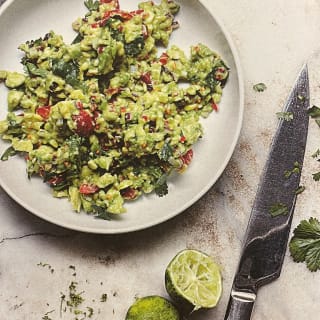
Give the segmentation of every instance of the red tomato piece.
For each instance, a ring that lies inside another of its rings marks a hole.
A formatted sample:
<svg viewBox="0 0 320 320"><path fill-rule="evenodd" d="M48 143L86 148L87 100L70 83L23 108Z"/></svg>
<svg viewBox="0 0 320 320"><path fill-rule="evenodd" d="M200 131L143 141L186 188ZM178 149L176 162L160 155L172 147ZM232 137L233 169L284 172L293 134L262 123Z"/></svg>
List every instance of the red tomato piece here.
<svg viewBox="0 0 320 320"><path fill-rule="evenodd" d="M63 177L61 176L56 176L48 180L48 182L51 186L55 186L62 182L63 181Z"/></svg>
<svg viewBox="0 0 320 320"><path fill-rule="evenodd" d="M159 59L159 62L162 64L160 65L164 65L167 64L168 60L169 57L167 53L163 52L165 53L162 53Z"/></svg>
<svg viewBox="0 0 320 320"><path fill-rule="evenodd" d="M82 194L86 195L93 194L99 190L99 187L97 185L91 184L82 184L81 186L80 184L79 192Z"/></svg>
<svg viewBox="0 0 320 320"><path fill-rule="evenodd" d="M193 150L192 149L188 150L182 157L181 155L181 159L184 165L189 165L193 158Z"/></svg>
<svg viewBox="0 0 320 320"><path fill-rule="evenodd" d="M140 78L142 81L148 85L152 84L151 75L151 73L150 72L146 72L142 74Z"/></svg>
<svg viewBox="0 0 320 320"><path fill-rule="evenodd" d="M50 114L51 106L41 106L36 109L36 113L41 116L44 120L47 120L48 119Z"/></svg>
<svg viewBox="0 0 320 320"><path fill-rule="evenodd" d="M90 114L84 110L80 110L79 114L72 117L73 119L76 123L76 133L80 136L88 136L93 132L94 128L94 122Z"/></svg>
<svg viewBox="0 0 320 320"><path fill-rule="evenodd" d="M213 102L211 105L213 110L216 111L218 111L218 105L217 104Z"/></svg>
<svg viewBox="0 0 320 320"><path fill-rule="evenodd" d="M127 200L131 200L135 199L138 195L138 191L130 187L128 187L126 188L122 190L121 189L121 194L123 198Z"/></svg>

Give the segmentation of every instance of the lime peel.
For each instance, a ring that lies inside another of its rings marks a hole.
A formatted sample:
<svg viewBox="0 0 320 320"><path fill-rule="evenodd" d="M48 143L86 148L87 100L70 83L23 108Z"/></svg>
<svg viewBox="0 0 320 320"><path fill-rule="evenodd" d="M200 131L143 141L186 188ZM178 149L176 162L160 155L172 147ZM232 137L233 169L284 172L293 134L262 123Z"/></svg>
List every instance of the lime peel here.
<svg viewBox="0 0 320 320"><path fill-rule="evenodd" d="M153 319L170 320L180 320L180 316L177 310L171 302L160 296L155 295L151 296L148 296L138 299L132 304L127 313L125 320L149 320Z"/></svg>
<svg viewBox="0 0 320 320"><path fill-rule="evenodd" d="M177 254L168 265L165 275L165 283L167 291L171 298L178 303L191 306L194 312L195 311L201 308L212 308L216 306L221 296L222 290L222 280L219 266L215 263L211 257L204 253L193 249L185 249Z"/></svg>

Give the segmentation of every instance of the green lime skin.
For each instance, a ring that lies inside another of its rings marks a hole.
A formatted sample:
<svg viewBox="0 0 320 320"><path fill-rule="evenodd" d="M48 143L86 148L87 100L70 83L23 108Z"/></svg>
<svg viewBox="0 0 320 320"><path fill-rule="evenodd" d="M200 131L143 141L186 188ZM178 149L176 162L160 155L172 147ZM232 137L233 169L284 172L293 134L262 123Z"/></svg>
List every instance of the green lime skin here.
<svg viewBox="0 0 320 320"><path fill-rule="evenodd" d="M141 298L137 299L131 306L127 312L125 320L180 320L180 316L179 313L172 303L166 299L160 296L152 295L154 296L148 296Z"/></svg>
<svg viewBox="0 0 320 320"><path fill-rule="evenodd" d="M171 261L167 267L165 273L165 284L167 292L173 301L177 304L184 314L204 308L205 309L212 308L216 306L221 296L222 288L222 281L220 272L220 268L213 260L210 256L198 250L190 249L185 249L178 253Z"/></svg>

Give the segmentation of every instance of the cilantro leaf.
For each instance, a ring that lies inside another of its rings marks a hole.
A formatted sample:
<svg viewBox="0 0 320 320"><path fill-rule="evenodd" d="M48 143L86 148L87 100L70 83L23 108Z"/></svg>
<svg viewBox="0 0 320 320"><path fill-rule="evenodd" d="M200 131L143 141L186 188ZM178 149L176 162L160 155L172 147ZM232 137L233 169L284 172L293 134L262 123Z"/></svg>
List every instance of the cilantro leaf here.
<svg viewBox="0 0 320 320"><path fill-rule="evenodd" d="M278 118L278 119L287 121L291 121L293 118L293 113L291 112L277 112L276 114Z"/></svg>
<svg viewBox="0 0 320 320"><path fill-rule="evenodd" d="M85 2L84 0L84 5L86 6L89 11L97 11L99 8L100 1L99 3L99 1L95 1L95 2L92 0L86 0Z"/></svg>
<svg viewBox="0 0 320 320"><path fill-rule="evenodd" d="M52 60L52 70L53 74L54 74L61 77L61 78L65 79L66 82L74 87L79 86L80 82L79 83L78 77L79 69L76 63L72 61L66 62L64 60L60 59L56 59Z"/></svg>
<svg viewBox="0 0 320 320"><path fill-rule="evenodd" d="M293 169L289 170L286 170L284 174L286 178L290 178L292 174L297 173L298 175L301 171L301 165L296 161L295 163L294 161L294 165Z"/></svg>
<svg viewBox="0 0 320 320"><path fill-rule="evenodd" d="M315 218L311 217L308 221L303 219L294 231L293 236L290 241L289 246L290 253L292 257L295 262L305 262L307 266L310 271L316 271L320 269L320 222Z"/></svg>
<svg viewBox="0 0 320 320"><path fill-rule="evenodd" d="M307 112L310 117L312 118L316 118L320 117L320 108L314 105L310 108L309 108Z"/></svg>
<svg viewBox="0 0 320 320"><path fill-rule="evenodd" d="M318 173L312 174L314 180L316 181L320 181L320 172L316 172Z"/></svg>
<svg viewBox="0 0 320 320"><path fill-rule="evenodd" d="M306 188L305 186L299 186L295 192L296 195L298 195L304 192Z"/></svg>
<svg viewBox="0 0 320 320"><path fill-rule="evenodd" d="M0 159L3 161L7 161L9 158L10 157L16 155L18 152L11 146L5 150Z"/></svg>
<svg viewBox="0 0 320 320"><path fill-rule="evenodd" d="M38 76L45 78L47 76L48 72L47 70L38 68L33 64L29 62L28 62L25 64L27 72L31 75Z"/></svg>
<svg viewBox="0 0 320 320"><path fill-rule="evenodd" d="M275 203L270 207L269 212L272 217L276 217L282 215L287 215L289 211L288 210L287 206L281 203Z"/></svg>
<svg viewBox="0 0 320 320"><path fill-rule="evenodd" d="M128 43L124 43L124 47L125 51L128 56L135 57L139 55L142 51L144 49L145 43L143 36L137 36L133 41Z"/></svg>
<svg viewBox="0 0 320 320"><path fill-rule="evenodd" d="M316 159L320 157L320 149L318 149L312 154L312 158Z"/></svg>
<svg viewBox="0 0 320 320"><path fill-rule="evenodd" d="M159 157L161 160L168 161L169 159L173 154L173 150L169 143L167 142L166 141L162 148L159 152Z"/></svg>
<svg viewBox="0 0 320 320"><path fill-rule="evenodd" d="M164 174L156 181L155 186L155 193L160 197L161 197L165 196L168 192L167 178L167 174Z"/></svg>
<svg viewBox="0 0 320 320"><path fill-rule="evenodd" d="M106 211L106 209L101 207L97 205L92 205L92 208L95 214L96 212L96 215L94 215L95 218L105 220L112 220L111 214Z"/></svg>
<svg viewBox="0 0 320 320"><path fill-rule="evenodd" d="M258 83L254 85L253 88L256 92L262 92L266 90L267 88L266 84L262 83Z"/></svg>

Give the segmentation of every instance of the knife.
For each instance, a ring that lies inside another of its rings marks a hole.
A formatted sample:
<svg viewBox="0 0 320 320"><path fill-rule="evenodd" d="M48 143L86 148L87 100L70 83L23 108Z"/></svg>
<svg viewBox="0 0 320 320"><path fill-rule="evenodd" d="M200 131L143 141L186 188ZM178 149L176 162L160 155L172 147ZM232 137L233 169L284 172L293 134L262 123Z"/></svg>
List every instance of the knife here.
<svg viewBox="0 0 320 320"><path fill-rule="evenodd" d="M276 280L280 275L288 240L300 179L306 144L309 118L307 112L309 105L309 82L307 65L304 65L290 93L284 108L286 119L281 119L277 130L272 142L270 153L263 172L251 213L243 243L242 253L236 274L233 283L230 298L224 320L250 320L259 287Z"/></svg>

